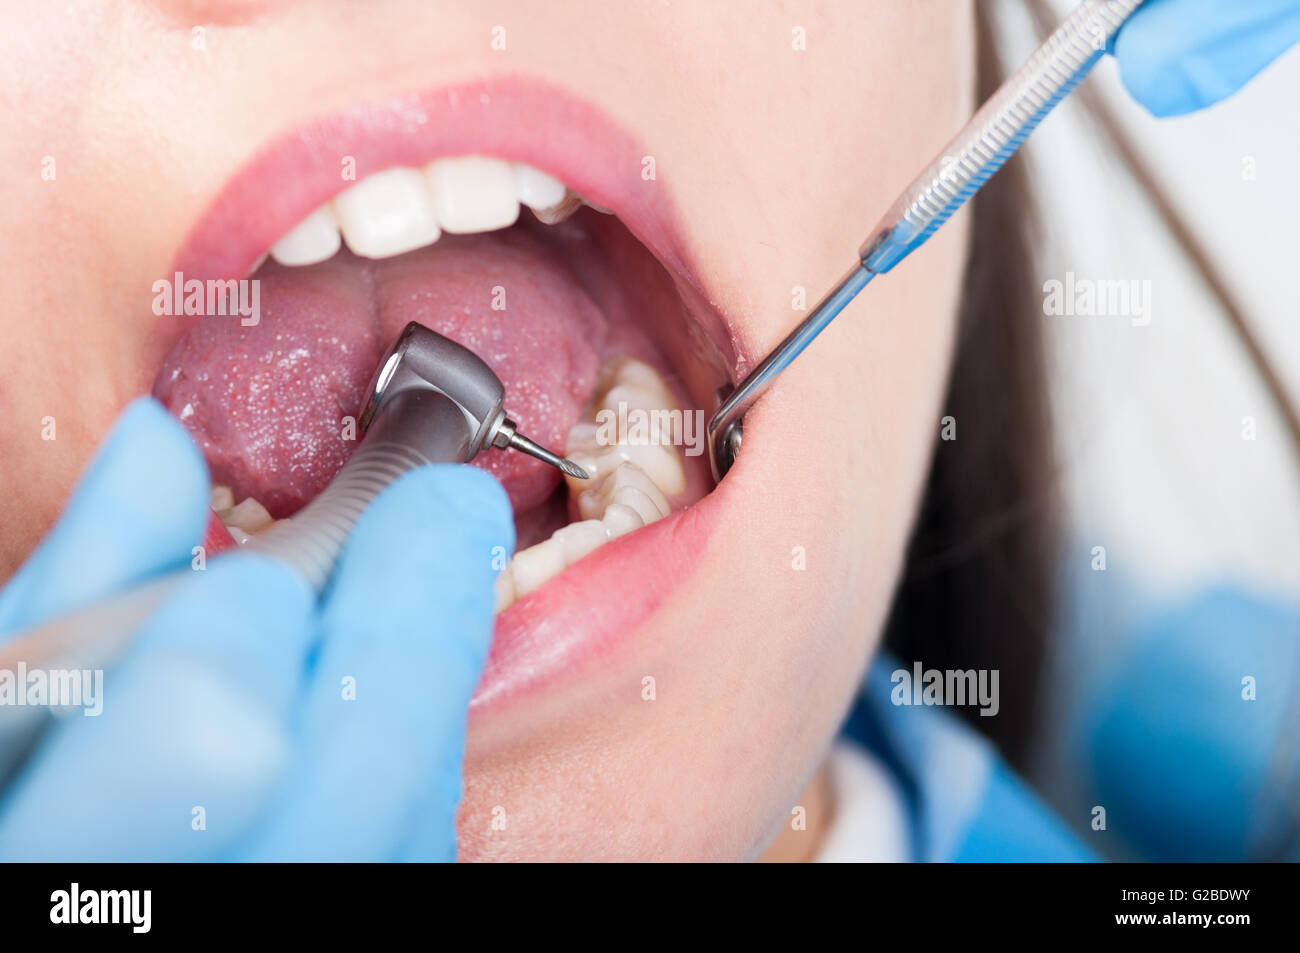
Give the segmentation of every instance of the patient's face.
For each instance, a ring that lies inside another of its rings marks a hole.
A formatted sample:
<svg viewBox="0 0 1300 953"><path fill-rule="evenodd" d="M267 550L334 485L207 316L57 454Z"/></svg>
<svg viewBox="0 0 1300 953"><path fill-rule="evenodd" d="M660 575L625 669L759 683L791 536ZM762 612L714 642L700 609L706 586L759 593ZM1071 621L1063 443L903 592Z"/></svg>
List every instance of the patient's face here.
<svg viewBox="0 0 1300 953"><path fill-rule="evenodd" d="M953 226L861 297L748 415L742 457L718 488L688 438L614 447L595 435L600 409L712 411L714 390L758 361L850 266L858 243L917 169L939 152L973 106L973 5L952 0L807 3L466 3L173 0L40 4L1 0L0 32L4 69L0 250L5 275L0 432L6 510L0 564L8 577L53 522L78 472L118 412L136 395L154 392L194 434L231 503L251 497L274 518L289 516L327 483L352 449L339 435L384 348L404 323L416 319L472 347L499 373L522 431L592 463L600 485L568 486L543 465L490 450L475 461L501 478L514 503L521 550L503 585L492 660L472 709L460 849L467 858L754 857L779 829L825 751L883 623L922 483L950 356L965 234ZM257 324L230 317L156 314L157 284L184 276L258 280ZM45 419L56 420L56 440L41 439Z"/></svg>

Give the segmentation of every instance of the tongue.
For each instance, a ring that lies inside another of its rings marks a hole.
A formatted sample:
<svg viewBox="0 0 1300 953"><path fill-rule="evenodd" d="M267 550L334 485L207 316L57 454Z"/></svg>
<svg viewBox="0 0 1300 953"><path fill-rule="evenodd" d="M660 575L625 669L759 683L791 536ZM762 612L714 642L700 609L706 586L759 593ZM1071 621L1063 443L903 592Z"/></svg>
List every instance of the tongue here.
<svg viewBox="0 0 1300 953"><path fill-rule="evenodd" d="M354 449L345 418L355 419L379 357L404 326L413 319L471 349L491 367L505 385L507 409L523 433L548 446L560 449L594 384L605 326L602 316L553 246L523 228L474 236L444 236L435 246L390 259L369 262L343 251L328 262L308 268L284 268L269 262L260 271L260 323L244 328L237 317L204 318L169 352L154 388L155 395L187 426L206 456L215 482L230 485L238 498L253 496L276 518L290 515L325 488ZM473 462L501 479L518 513L545 501L561 479L555 470L520 453L487 450Z"/></svg>

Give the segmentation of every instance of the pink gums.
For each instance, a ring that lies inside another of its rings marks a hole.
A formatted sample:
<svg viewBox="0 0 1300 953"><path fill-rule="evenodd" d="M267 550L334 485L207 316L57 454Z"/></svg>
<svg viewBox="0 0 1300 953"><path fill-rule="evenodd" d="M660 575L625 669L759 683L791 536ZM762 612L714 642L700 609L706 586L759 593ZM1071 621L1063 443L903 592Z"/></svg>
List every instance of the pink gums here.
<svg viewBox="0 0 1300 953"><path fill-rule="evenodd" d="M525 227L481 235L444 237L434 246L391 259L368 262L344 251L329 261L309 268L285 268L269 262L260 271L260 321L245 328L238 317L205 317L177 343L164 362L153 392L191 431L209 462L214 482L231 486L238 500L252 495L277 518L291 515L327 485L357 445L349 436L349 418L355 419L379 357L406 323L415 320L465 345L485 360L505 384L507 409L525 434L546 445L560 449L594 384L606 325L598 309L562 259L564 251ZM558 472L521 454L487 451L473 461L502 480L517 513L544 502L559 484Z"/></svg>

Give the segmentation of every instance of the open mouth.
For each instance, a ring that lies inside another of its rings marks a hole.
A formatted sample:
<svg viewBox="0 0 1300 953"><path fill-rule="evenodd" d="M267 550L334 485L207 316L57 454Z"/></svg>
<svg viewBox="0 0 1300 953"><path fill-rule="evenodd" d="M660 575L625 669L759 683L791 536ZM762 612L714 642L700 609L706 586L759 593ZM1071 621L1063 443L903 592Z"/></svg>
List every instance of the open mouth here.
<svg viewBox="0 0 1300 953"><path fill-rule="evenodd" d="M327 485L356 447L355 421L377 361L405 324L414 320L470 348L488 364L505 385L506 406L522 431L583 465L593 479L580 482L522 454L486 450L472 462L500 478L514 506L517 551L498 580L498 618L492 656L475 704L516 696L605 649L655 611L709 531L700 503L712 489L703 424L715 391L733 365L729 331L697 291L672 232L663 192L645 171L645 151L601 117L558 92L512 81L366 107L314 124L265 151L225 189L182 251L176 270L201 279L252 276L260 286L256 323L211 315L182 330L162 362L153 392L191 432L207 458L214 484L209 548L234 547L295 513Z"/></svg>

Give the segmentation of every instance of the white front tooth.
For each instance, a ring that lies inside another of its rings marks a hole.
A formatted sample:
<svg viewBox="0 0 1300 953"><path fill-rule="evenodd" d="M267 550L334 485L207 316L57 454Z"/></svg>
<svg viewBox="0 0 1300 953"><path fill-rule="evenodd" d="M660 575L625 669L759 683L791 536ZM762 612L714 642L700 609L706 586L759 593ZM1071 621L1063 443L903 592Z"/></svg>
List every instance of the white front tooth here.
<svg viewBox="0 0 1300 953"><path fill-rule="evenodd" d="M339 250L341 243L338 222L330 205L326 204L315 210L277 241L270 249L270 256L282 266L304 266L318 263L329 259Z"/></svg>
<svg viewBox="0 0 1300 953"><path fill-rule="evenodd" d="M587 519L570 524L556 531L550 539L559 541L563 549L565 565L569 567L598 548L610 538L605 525L598 519Z"/></svg>
<svg viewBox="0 0 1300 953"><path fill-rule="evenodd" d="M606 508L602 521L611 540L643 527L646 524L637 511L629 506L619 503L611 503Z"/></svg>
<svg viewBox="0 0 1300 953"><path fill-rule="evenodd" d="M632 463L622 463L599 485L580 494L578 500L578 510L585 519L601 519L610 504L619 503L634 509L644 522L648 524L668 515L670 507L662 492L647 475Z"/></svg>
<svg viewBox="0 0 1300 953"><path fill-rule="evenodd" d="M248 533L258 533L273 522L272 518L267 510L254 498L248 497L235 506L218 512L218 516L227 527L236 527Z"/></svg>
<svg viewBox="0 0 1300 953"><path fill-rule="evenodd" d="M394 168L368 176L335 198L333 205L344 239L355 254L371 258L391 257L433 243L440 237L440 231L433 203L421 171L408 168Z"/></svg>
<svg viewBox="0 0 1300 953"><path fill-rule="evenodd" d="M563 182L548 174L522 163L514 163L513 168L517 198L520 203L534 210L545 210L559 205L564 199L567 190Z"/></svg>
<svg viewBox="0 0 1300 953"><path fill-rule="evenodd" d="M237 526L227 525L226 528L234 541L241 546L247 543L252 536Z"/></svg>
<svg viewBox="0 0 1300 953"><path fill-rule="evenodd" d="M214 484L211 489L210 498L210 508L215 511L220 511L232 508L235 504L233 492L229 486L217 484Z"/></svg>
<svg viewBox="0 0 1300 953"><path fill-rule="evenodd" d="M513 576L515 599L522 598L564 570L565 566L563 543L552 537L515 554L510 564L510 569Z"/></svg>
<svg viewBox="0 0 1300 953"><path fill-rule="evenodd" d="M426 167L425 172L440 226L449 233L472 233L489 231L513 225L518 216L519 202L516 196L515 174L508 161L481 156L465 156L435 160Z"/></svg>

